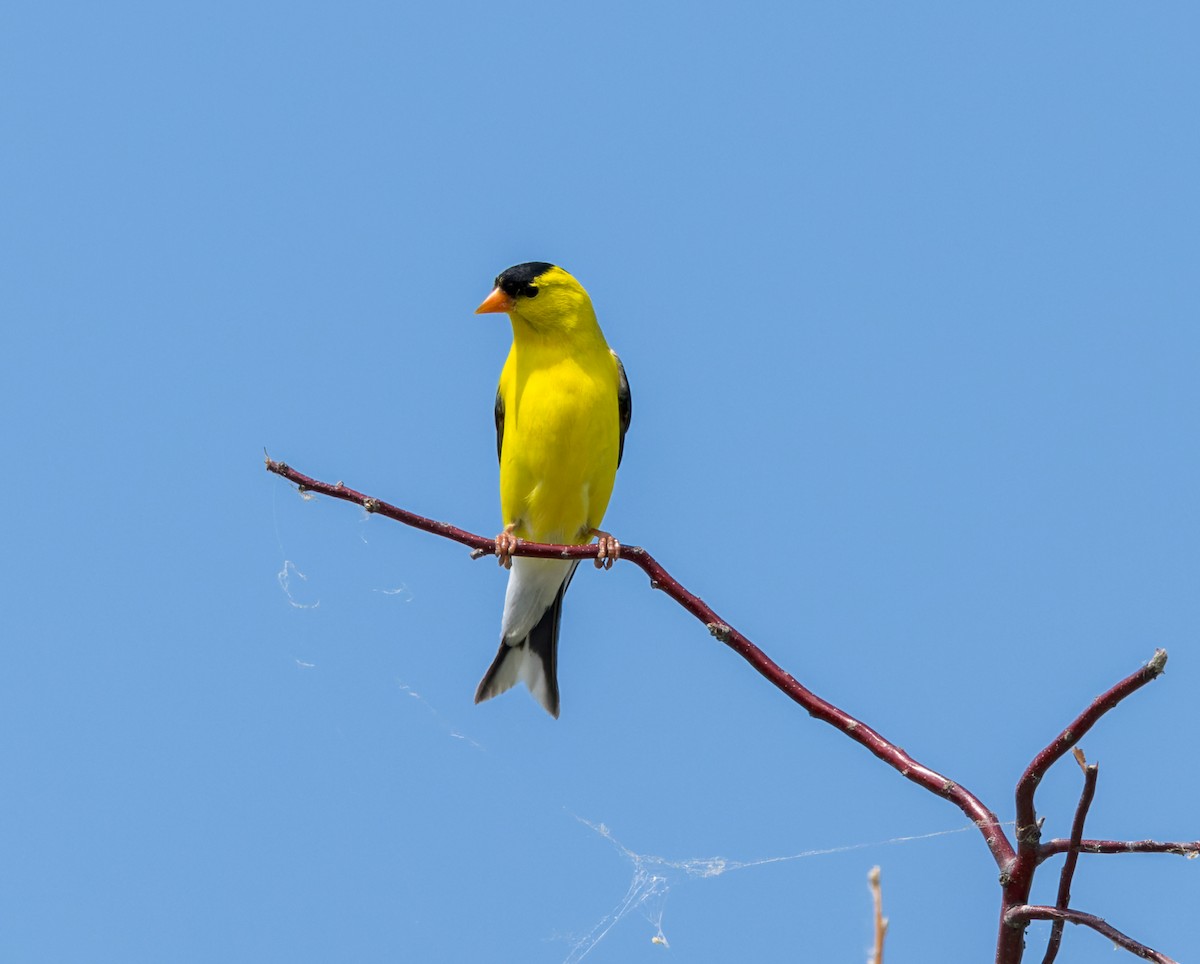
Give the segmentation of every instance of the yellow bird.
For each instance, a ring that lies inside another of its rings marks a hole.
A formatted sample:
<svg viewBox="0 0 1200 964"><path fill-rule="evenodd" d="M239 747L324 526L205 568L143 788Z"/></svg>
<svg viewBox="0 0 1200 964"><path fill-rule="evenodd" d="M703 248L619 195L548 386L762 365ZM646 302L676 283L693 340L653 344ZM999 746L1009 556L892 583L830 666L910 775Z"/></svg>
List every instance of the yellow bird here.
<svg viewBox="0 0 1200 964"><path fill-rule="evenodd" d="M495 280L495 287L475 313L507 312L513 328L513 343L500 377L495 406L503 531L496 537L498 562L511 570L506 594L499 651L475 692L476 704L524 683L549 714L558 717L557 649L562 600L578 562L510 556L519 541L581 545L599 537L598 567L610 567L621 551L617 540L599 528L610 499L631 415L631 397L623 366L604 338L587 292L569 272L546 262L529 262L506 269Z"/></svg>

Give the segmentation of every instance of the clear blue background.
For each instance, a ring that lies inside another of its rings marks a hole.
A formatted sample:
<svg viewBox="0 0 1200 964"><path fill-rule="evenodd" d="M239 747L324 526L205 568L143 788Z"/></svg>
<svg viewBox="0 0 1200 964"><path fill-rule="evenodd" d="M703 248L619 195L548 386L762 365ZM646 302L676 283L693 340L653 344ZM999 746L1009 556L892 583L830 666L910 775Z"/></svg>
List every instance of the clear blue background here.
<svg viewBox="0 0 1200 964"><path fill-rule="evenodd" d="M1082 745L1102 771L1089 836L1196 839L1200 455L1197 451L1200 17L1194 4L823 4L139 3L10 5L0 23L4 552L0 716L0 957L11 962L562 961L625 896L636 865L578 817L640 855L749 861L952 830L965 818L797 709L628 566L579 573L561 632L562 719L555 723L521 691L476 708L471 695L496 646L504 575L460 547L296 490L262 469L262 454L487 535L499 528L491 400L510 335L504 317L472 315L499 269L533 258L563 264L586 284L633 383L634 419L607 524L626 542L643 545L790 671L1010 817L1012 785L1029 758L1098 693L1166 646L1168 674L1103 721ZM590 952L589 962L864 961L871 940L867 869L882 864L891 963L991 960L999 895L993 862L975 831L757 866L702 880L660 865L667 895L622 918ZM1084 857L1075 904L1183 960L1196 959L1200 863L1165 857ZM1066 760L1038 796L1048 836L1066 835L1081 779ZM1095 961L1110 945L1072 928L1059 962ZM1040 876L1035 899L1052 902L1058 861ZM1036 926L1028 959L1040 961L1046 926Z"/></svg>

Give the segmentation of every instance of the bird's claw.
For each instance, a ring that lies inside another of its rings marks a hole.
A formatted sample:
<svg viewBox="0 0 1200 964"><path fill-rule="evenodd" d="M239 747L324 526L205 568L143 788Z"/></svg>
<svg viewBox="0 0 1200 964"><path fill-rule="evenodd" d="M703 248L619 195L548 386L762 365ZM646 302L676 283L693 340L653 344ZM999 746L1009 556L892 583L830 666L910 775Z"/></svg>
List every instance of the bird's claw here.
<svg viewBox="0 0 1200 964"><path fill-rule="evenodd" d="M496 536L495 540L496 546L495 553L498 559L498 564L506 569L511 569L512 563L512 553L520 541L511 531L512 527L508 527Z"/></svg>
<svg viewBox="0 0 1200 964"><path fill-rule="evenodd" d="M612 534L598 529L593 529L591 534L596 536L598 549L594 564L597 569L611 569L614 562L620 558L620 543Z"/></svg>

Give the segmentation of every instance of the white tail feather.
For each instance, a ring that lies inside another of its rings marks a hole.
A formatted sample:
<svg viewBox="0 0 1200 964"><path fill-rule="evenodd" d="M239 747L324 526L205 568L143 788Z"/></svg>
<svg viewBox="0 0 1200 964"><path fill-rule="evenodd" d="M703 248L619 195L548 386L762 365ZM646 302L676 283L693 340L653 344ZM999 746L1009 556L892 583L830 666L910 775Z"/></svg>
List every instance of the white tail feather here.
<svg viewBox="0 0 1200 964"><path fill-rule="evenodd" d="M523 641L553 603L562 584L572 573L576 563L571 561L517 557L513 559L506 593L501 633L504 640L511 642Z"/></svg>

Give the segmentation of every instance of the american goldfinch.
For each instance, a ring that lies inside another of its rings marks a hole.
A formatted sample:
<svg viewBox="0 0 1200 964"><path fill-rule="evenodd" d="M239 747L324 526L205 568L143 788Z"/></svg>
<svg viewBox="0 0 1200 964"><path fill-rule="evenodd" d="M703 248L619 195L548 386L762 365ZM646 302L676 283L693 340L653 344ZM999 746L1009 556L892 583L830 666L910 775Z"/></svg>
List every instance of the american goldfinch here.
<svg viewBox="0 0 1200 964"><path fill-rule="evenodd" d="M562 600L578 562L510 556L519 541L581 545L599 537L596 565L610 567L621 551L617 540L599 528L609 502L631 415L631 397L623 366L604 339L587 292L569 272L546 262L529 262L506 269L495 280L495 287L475 313L508 313L513 329L513 343L500 377L495 404L503 531L496 537L498 562L510 570L498 653L477 688L475 702L483 702L522 681L551 716L558 717L557 649Z"/></svg>

